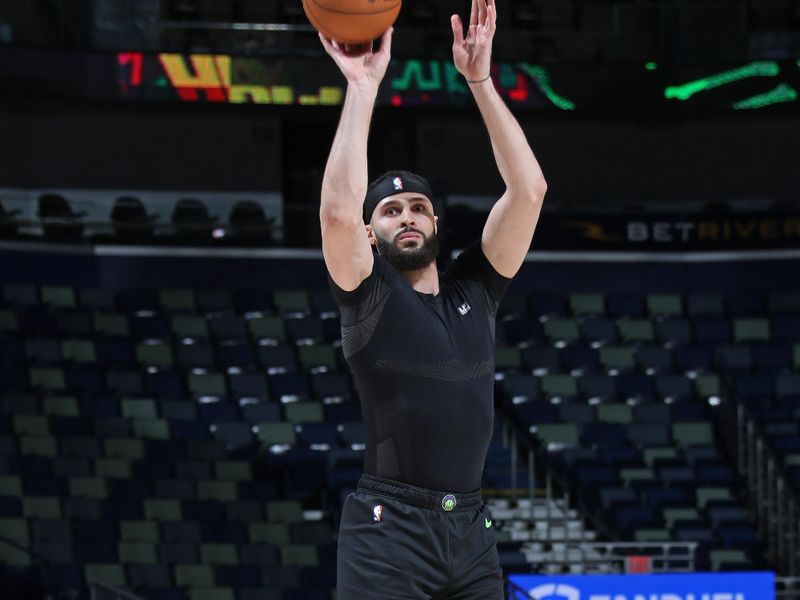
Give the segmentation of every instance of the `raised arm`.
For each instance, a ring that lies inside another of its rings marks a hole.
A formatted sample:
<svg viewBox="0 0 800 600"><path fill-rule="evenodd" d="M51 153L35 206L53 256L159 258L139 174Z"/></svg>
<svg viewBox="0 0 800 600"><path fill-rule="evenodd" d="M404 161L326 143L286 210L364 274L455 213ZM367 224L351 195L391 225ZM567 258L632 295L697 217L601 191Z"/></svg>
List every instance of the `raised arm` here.
<svg viewBox="0 0 800 600"><path fill-rule="evenodd" d="M453 50L455 67L465 78L473 94L490 137L497 166L507 190L492 208L482 233L482 247L488 260L501 275L512 277L519 269L529 249L547 187L542 171L520 126L496 90L490 77L492 41L496 27L497 12L494 0L473 0L469 28L465 38L460 18L455 14L451 18L454 39Z"/></svg>
<svg viewBox="0 0 800 600"><path fill-rule="evenodd" d="M373 52L371 47L355 56L338 44L319 35L326 51L334 60L348 81L348 85L341 117L325 170L321 193L320 218L324 260L333 280L341 288L348 291L355 289L371 272L373 261L372 253L362 216L362 209L368 183L367 146L370 123L379 86L385 74L390 59L392 29L382 37L379 51Z"/></svg>

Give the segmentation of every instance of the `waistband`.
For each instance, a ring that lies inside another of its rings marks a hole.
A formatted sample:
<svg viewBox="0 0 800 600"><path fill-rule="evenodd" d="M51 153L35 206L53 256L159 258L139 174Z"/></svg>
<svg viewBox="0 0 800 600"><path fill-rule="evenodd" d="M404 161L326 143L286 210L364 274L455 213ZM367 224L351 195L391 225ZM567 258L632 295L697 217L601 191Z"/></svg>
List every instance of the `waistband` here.
<svg viewBox="0 0 800 600"><path fill-rule="evenodd" d="M365 474L360 479L358 483L358 490L369 492L380 495L419 507L446 512L458 512L476 509L484 505L480 490L464 494L430 490L405 483Z"/></svg>

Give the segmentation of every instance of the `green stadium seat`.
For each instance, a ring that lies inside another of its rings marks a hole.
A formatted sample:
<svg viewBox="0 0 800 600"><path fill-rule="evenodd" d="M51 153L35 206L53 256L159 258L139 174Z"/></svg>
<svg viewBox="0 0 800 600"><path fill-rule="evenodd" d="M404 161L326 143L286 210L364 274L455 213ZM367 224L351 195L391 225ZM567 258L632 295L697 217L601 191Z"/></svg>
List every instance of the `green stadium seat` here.
<svg viewBox="0 0 800 600"><path fill-rule="evenodd" d="M246 481L252 479L252 468L250 463L243 461L228 460L230 461L222 461L214 463L214 470L216 479L226 481Z"/></svg>
<svg viewBox="0 0 800 600"><path fill-rule="evenodd" d="M738 549L712 549L709 554L709 558L712 571L720 571L725 564L743 564L750 563L751 561L744 550Z"/></svg>
<svg viewBox="0 0 800 600"><path fill-rule="evenodd" d="M141 564L150 565L159 564L157 549L156 544L139 541L121 541L117 544L119 560L122 564Z"/></svg>
<svg viewBox="0 0 800 600"><path fill-rule="evenodd" d="M190 373L188 379L188 386L190 391L195 398L206 396L215 397L227 397L227 386L224 374L218 373Z"/></svg>
<svg viewBox="0 0 800 600"><path fill-rule="evenodd" d="M255 316L247 319L247 325L250 335L253 340L271 340L277 342L282 342L286 341L286 330L284 322L282 318L278 316Z"/></svg>
<svg viewBox="0 0 800 600"><path fill-rule="evenodd" d="M209 588L215 585L214 576L212 567L208 565L192 564L180 564L174 566L174 577L176 585L180 587L197 588Z"/></svg>
<svg viewBox="0 0 800 600"><path fill-rule="evenodd" d="M24 455L35 455L55 458L58 454L57 444L54 437L46 436L23 436L19 438L20 453Z"/></svg>
<svg viewBox="0 0 800 600"><path fill-rule="evenodd" d="M288 445L292 446L296 444L296 436L293 424L286 422L277 422L275 423L260 423L254 426L254 432L258 441L267 446L278 445Z"/></svg>
<svg viewBox="0 0 800 600"><path fill-rule="evenodd" d="M71 287L59 286L43 286L41 290L41 295L42 303L51 306L59 308L72 308L76 307L76 296L75 292Z"/></svg>
<svg viewBox="0 0 800 600"><path fill-rule="evenodd" d="M678 446L714 446L714 440L713 431L710 422L677 422L672 424L672 430L673 438Z"/></svg>
<svg viewBox="0 0 800 600"><path fill-rule="evenodd" d="M639 530L635 530L633 534L634 538L634 541L641 542L669 542L673 539L670 531L662 529L643 529Z"/></svg>
<svg viewBox="0 0 800 600"><path fill-rule="evenodd" d="M21 545L28 546L30 541L30 533L27 520L23 518L0 518L0 530L2 537L13 541ZM3 478L0 476L0 486L3 486ZM6 490L6 487L0 487L0 489ZM3 494L7 496L12 494Z"/></svg>
<svg viewBox="0 0 800 600"><path fill-rule="evenodd" d="M174 315L171 320L172 332L177 338L206 339L210 338L207 320L203 317L186 315Z"/></svg>
<svg viewBox="0 0 800 600"><path fill-rule="evenodd" d="M95 363L97 359L94 341L89 340L71 339L66 339L62 341L62 356L65 361L71 361L77 363Z"/></svg>
<svg viewBox="0 0 800 600"><path fill-rule="evenodd" d="M766 341L770 339L769 320L765 318L743 318L741 319L734 319L734 341L738 343L750 341Z"/></svg>
<svg viewBox="0 0 800 600"><path fill-rule="evenodd" d="M626 404L618 403L600 404L596 407L597 420L600 422L617 423L621 423L625 424L633 422L633 411L632 407Z"/></svg>
<svg viewBox="0 0 800 600"><path fill-rule="evenodd" d="M679 452L677 448L673 447L647 447L642 451L645 464L649 467L653 467L656 461L661 459L668 460L675 460L679 458Z"/></svg>
<svg viewBox="0 0 800 600"><path fill-rule="evenodd" d="M720 380L718 375L714 374L699 374L694 381L695 389L696 394L703 398L720 395Z"/></svg>
<svg viewBox="0 0 800 600"><path fill-rule="evenodd" d="M654 470L649 468L639 468L629 467L620 469L619 475L625 486L630 487L631 483L635 481L652 481L656 479Z"/></svg>
<svg viewBox="0 0 800 600"><path fill-rule="evenodd" d="M29 519L33 518L46 519L61 519L62 515L60 501L59 497L41 496L27 496L22 498L23 516Z"/></svg>
<svg viewBox="0 0 800 600"><path fill-rule="evenodd" d="M214 587L210 588L193 588L189 590L189 600L236 600L236 597L234 589L227 587Z"/></svg>
<svg viewBox="0 0 800 600"><path fill-rule="evenodd" d="M167 566L160 565L132 565L128 567L128 579L131 586L135 589L140 588L163 589L172 587L171 572Z"/></svg>
<svg viewBox="0 0 800 600"><path fill-rule="evenodd" d="M133 419L133 433L137 438L150 439L156 439L165 440L170 438L169 422L164 419Z"/></svg>
<svg viewBox="0 0 800 600"><path fill-rule="evenodd" d="M124 520L119 522L120 534L120 540L126 542L144 542L154 544L160 542L160 534L157 522L142 520Z"/></svg>
<svg viewBox="0 0 800 600"><path fill-rule="evenodd" d="M316 344L312 345L299 346L297 349L299 361L304 369L312 372L320 367L324 367L330 370L338 370L336 352L333 346L329 344Z"/></svg>
<svg viewBox="0 0 800 600"><path fill-rule="evenodd" d="M105 479L98 477L71 477L68 482L70 496L88 498L102 500L107 498L108 493Z"/></svg>
<svg viewBox="0 0 800 600"><path fill-rule="evenodd" d="M108 458L116 458L134 460L138 460L144 458L144 448L142 440L131 438L107 438L104 443L105 445L105 456Z"/></svg>
<svg viewBox="0 0 800 600"><path fill-rule="evenodd" d="M571 446L575 446L579 444L578 427L572 423L543 423L535 426L535 436L541 443L547 447L552 445Z"/></svg>
<svg viewBox="0 0 800 600"><path fill-rule="evenodd" d="M622 318L617 320L617 324L620 336L624 342L649 342L655 340L655 335L652 322L648 319L642 319Z"/></svg>
<svg viewBox="0 0 800 600"><path fill-rule="evenodd" d="M267 521L274 523L296 523L305 521L301 505L298 501L288 500L276 500L274 501L268 501L266 505Z"/></svg>
<svg viewBox="0 0 800 600"><path fill-rule="evenodd" d="M196 304L194 292L190 289L162 289L158 291L158 298L160 306L168 312L179 311L194 312L196 309Z"/></svg>
<svg viewBox="0 0 800 600"><path fill-rule="evenodd" d="M197 495L200 500L215 500L221 502L231 502L237 499L237 492L236 483L229 481L201 481L197 483Z"/></svg>
<svg viewBox="0 0 800 600"><path fill-rule="evenodd" d="M687 311L688 315L693 317L700 316L724 316L725 312L723 296L716 294L690 294L687 299Z"/></svg>
<svg viewBox="0 0 800 600"><path fill-rule="evenodd" d="M59 368L41 367L29 367L29 379L31 387L36 389L51 390L62 390L66 388L63 370Z"/></svg>
<svg viewBox="0 0 800 600"><path fill-rule="evenodd" d="M548 374L541 377L541 386L542 390L546 395L551 397L556 396L578 396L577 380L572 375L558 374Z"/></svg>
<svg viewBox="0 0 800 600"><path fill-rule="evenodd" d="M122 398L121 405L122 416L128 419L154 419L158 418L158 407L156 401L151 398Z"/></svg>
<svg viewBox="0 0 800 600"><path fill-rule="evenodd" d="M679 507L666 507L662 512L665 523L668 529L671 529L677 521L683 521L696 520L700 519L700 513L697 508Z"/></svg>
<svg viewBox="0 0 800 600"><path fill-rule="evenodd" d="M603 295L600 294L580 293L578 294L571 294L569 298L570 309L576 316L581 315L600 315L605 314L605 301Z"/></svg>
<svg viewBox="0 0 800 600"><path fill-rule="evenodd" d="M705 509L709 502L720 500L723 501L728 501L733 500L733 496L729 488L721 487L698 487L696 491L697 506L701 509Z"/></svg>
<svg viewBox="0 0 800 600"><path fill-rule="evenodd" d="M296 313L311 314L311 309L307 290L284 290L274 290L273 294L273 298L275 306L281 314Z"/></svg>
<svg viewBox="0 0 800 600"><path fill-rule="evenodd" d="M174 364L174 358L171 345L159 341L155 342L149 341L137 344L136 349L136 359L141 365L146 366L169 367Z"/></svg>
<svg viewBox="0 0 800 600"><path fill-rule="evenodd" d="M320 565L316 546L305 544L289 544L280 547L282 563L285 565L293 565L301 567L311 567Z"/></svg>
<svg viewBox="0 0 800 600"><path fill-rule="evenodd" d="M296 402L284 405L284 414L287 421L291 423L317 423L324 422L324 412L322 404L317 402Z"/></svg>
<svg viewBox="0 0 800 600"><path fill-rule="evenodd" d="M12 475L0 475L0 495L5 496L12 496L21 497L23 494L22 481L20 477Z"/></svg>
<svg viewBox="0 0 800 600"><path fill-rule="evenodd" d="M47 416L35 415L16 415L12 417L13 426L13 430L16 435L45 436L50 435L49 426L49 422Z"/></svg>
<svg viewBox="0 0 800 600"><path fill-rule="evenodd" d="M122 588L127 587L127 580L125 571L123 566L119 564L86 564L84 567L86 581L90 584L96 582Z"/></svg>
<svg viewBox="0 0 800 600"><path fill-rule="evenodd" d="M683 315L682 300L678 294L651 294L647 296L647 303L648 311L651 316L658 316L679 315Z"/></svg>
<svg viewBox="0 0 800 600"><path fill-rule="evenodd" d="M19 548L17 548L8 544L0 544L0 564L7 565L10 567L16 567L23 568L31 566L32 562L32 558L29 553Z"/></svg>
<svg viewBox="0 0 800 600"><path fill-rule="evenodd" d="M616 370L623 371L633 370L635 366L633 350L631 347L621 346L608 346L599 349L599 359L602 366L608 371Z"/></svg>
<svg viewBox="0 0 800 600"><path fill-rule="evenodd" d="M264 543L279 546L290 544L289 528L287 523L259 523L257 522L248 524L249 538L250 542L254 544L259 544Z"/></svg>
<svg viewBox="0 0 800 600"><path fill-rule="evenodd" d="M495 349L494 357L496 371L503 371L518 370L522 368L522 361L520 349L516 347L500 344L496 344Z"/></svg>
<svg viewBox="0 0 800 600"><path fill-rule="evenodd" d="M547 319L543 324L543 331L549 342L556 345L574 342L580 340L580 334L577 320L573 319L555 318Z"/></svg>
<svg viewBox="0 0 800 600"><path fill-rule="evenodd" d="M0 312L0 332L15 332L19 330L19 325L17 315L15 311L11 309L2 309Z"/></svg>
<svg viewBox="0 0 800 600"><path fill-rule="evenodd" d="M218 543L204 543L200 545L200 553L203 564L210 565L235 565L239 564L238 555L236 545L232 544Z"/></svg>
<svg viewBox="0 0 800 600"><path fill-rule="evenodd" d="M97 333L109 336L117 336L128 337L130 334L127 318L123 315L97 311L94 315L94 328Z"/></svg>
<svg viewBox="0 0 800 600"><path fill-rule="evenodd" d="M152 498L144 500L144 511L146 519L150 521L178 521L182 520L182 511L180 501L173 499L161 499Z"/></svg>

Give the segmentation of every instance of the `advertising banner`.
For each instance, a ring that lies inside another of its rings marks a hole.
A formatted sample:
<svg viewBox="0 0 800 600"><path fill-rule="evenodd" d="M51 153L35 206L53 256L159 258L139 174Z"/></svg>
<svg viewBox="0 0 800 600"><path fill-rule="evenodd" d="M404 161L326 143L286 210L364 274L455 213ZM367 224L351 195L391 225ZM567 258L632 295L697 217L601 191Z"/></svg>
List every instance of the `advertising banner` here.
<svg viewBox="0 0 800 600"><path fill-rule="evenodd" d="M528 599L533 600L775 600L775 574L766 572L730 573L715 573L640 575L553 576L525 575L509 575L508 598L516 600Z"/></svg>

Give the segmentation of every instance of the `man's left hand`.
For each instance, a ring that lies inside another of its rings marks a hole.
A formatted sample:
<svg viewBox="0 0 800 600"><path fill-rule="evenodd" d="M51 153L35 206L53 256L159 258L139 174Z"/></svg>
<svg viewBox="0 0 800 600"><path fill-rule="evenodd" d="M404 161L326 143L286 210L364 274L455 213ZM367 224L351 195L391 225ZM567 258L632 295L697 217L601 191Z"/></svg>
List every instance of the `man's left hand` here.
<svg viewBox="0 0 800 600"><path fill-rule="evenodd" d="M469 81L479 81L484 79L490 74L492 42L496 27L496 8L494 0L472 0L469 28L465 38L461 18L455 14L451 16L451 23L454 38L453 53L455 68Z"/></svg>

